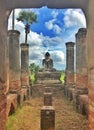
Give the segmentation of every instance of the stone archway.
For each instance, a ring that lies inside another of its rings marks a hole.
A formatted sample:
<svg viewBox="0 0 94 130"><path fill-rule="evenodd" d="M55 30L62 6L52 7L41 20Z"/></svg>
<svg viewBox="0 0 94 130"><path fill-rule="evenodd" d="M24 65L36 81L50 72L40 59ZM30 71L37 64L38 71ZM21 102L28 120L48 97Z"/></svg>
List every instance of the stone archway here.
<svg viewBox="0 0 94 130"><path fill-rule="evenodd" d="M87 49L88 67L88 72L89 78L88 78L89 96L89 119L90 123L89 126L90 130L93 130L94 128L94 110L93 112L94 106L93 107L94 101L94 64L94 43L93 45L94 37L94 16L92 16L92 15L94 11L94 0L70 0L61 0L57 1L51 0L30 0L9 0L2 0L4 1L0 1L0 38L0 128L3 130L5 130L6 114L5 116L6 106L6 89L8 77L7 72L8 72L7 65L7 54L6 50L7 44L7 19L10 12L13 8L25 8L23 7L32 8L38 8L44 6L48 6L48 8L81 8L85 14L86 16L88 26L87 39Z"/></svg>

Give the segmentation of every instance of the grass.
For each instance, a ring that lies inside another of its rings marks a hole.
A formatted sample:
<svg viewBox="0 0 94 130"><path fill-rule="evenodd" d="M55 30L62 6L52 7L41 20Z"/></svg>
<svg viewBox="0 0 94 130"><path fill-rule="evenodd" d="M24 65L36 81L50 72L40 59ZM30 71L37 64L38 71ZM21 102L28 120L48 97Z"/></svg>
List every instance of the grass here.
<svg viewBox="0 0 94 130"><path fill-rule="evenodd" d="M18 110L13 115L8 117L6 125L6 130L33 130L34 127L34 130L40 130L40 125L39 127L40 122L39 124L40 111L39 106L37 109L37 105L41 106L37 103L38 104L34 104L33 100L32 103L30 101L26 101L21 108L18 108ZM37 102L36 100L35 102Z"/></svg>
<svg viewBox="0 0 94 130"><path fill-rule="evenodd" d="M28 101L25 101L22 107L17 109L16 113L9 117L8 117L6 125L6 130L40 130L40 115L41 109L43 105L43 99L41 98L36 98ZM88 121L86 117L81 115L82 114L77 113L73 108L73 104L72 103L68 101L63 97L64 98L54 98L53 103L53 105L55 109L55 130L88 130Z"/></svg>

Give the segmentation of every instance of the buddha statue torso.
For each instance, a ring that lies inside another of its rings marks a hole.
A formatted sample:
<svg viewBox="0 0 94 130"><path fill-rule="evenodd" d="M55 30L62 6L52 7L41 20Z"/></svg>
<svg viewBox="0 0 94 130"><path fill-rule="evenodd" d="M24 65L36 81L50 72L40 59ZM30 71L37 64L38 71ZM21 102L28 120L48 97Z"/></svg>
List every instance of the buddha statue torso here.
<svg viewBox="0 0 94 130"><path fill-rule="evenodd" d="M50 54L47 52L45 55L45 59L43 59L42 64L43 68L49 70L49 69L53 69L53 61L50 57Z"/></svg>

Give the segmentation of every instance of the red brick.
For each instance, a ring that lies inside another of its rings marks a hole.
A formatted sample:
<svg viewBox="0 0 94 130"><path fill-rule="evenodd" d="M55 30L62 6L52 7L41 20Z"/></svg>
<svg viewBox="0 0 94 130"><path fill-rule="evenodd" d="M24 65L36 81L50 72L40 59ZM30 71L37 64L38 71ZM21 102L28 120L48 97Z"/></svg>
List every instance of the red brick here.
<svg viewBox="0 0 94 130"><path fill-rule="evenodd" d="M44 106L52 106L52 93L46 93L48 92L44 93Z"/></svg>
<svg viewBox="0 0 94 130"><path fill-rule="evenodd" d="M74 84L74 73L68 73L67 71L66 76L66 83L69 84Z"/></svg>
<svg viewBox="0 0 94 130"><path fill-rule="evenodd" d="M17 91L21 89L21 81L19 80L13 80L15 81L10 81L9 87L9 91Z"/></svg>
<svg viewBox="0 0 94 130"><path fill-rule="evenodd" d="M55 130L55 111L53 107L51 106L43 106L43 108L41 110L41 130Z"/></svg>
<svg viewBox="0 0 94 130"><path fill-rule="evenodd" d="M76 74L76 86L79 88L87 88L88 86L88 75L86 75Z"/></svg>
<svg viewBox="0 0 94 130"><path fill-rule="evenodd" d="M1 96L0 94L0 130L5 130L6 118L6 97L3 93Z"/></svg>
<svg viewBox="0 0 94 130"><path fill-rule="evenodd" d="M21 86L28 86L29 84L29 76L23 76L25 77L21 77Z"/></svg>

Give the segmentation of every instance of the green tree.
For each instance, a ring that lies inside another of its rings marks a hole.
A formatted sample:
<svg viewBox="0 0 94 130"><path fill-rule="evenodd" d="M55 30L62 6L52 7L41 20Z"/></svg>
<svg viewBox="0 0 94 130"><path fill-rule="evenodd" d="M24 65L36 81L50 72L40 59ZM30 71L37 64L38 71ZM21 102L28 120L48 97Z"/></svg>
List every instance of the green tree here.
<svg viewBox="0 0 94 130"><path fill-rule="evenodd" d="M37 16L34 12L28 11L29 12L25 11L21 11L19 14L19 18L18 16L17 20L23 22L25 25L25 43L27 43L27 37L30 31L30 25L37 22Z"/></svg>
<svg viewBox="0 0 94 130"><path fill-rule="evenodd" d="M31 84L33 85L36 79L36 74L39 70L41 68L34 63L32 63L32 65L31 63L29 67L31 72L30 77Z"/></svg>
<svg viewBox="0 0 94 130"><path fill-rule="evenodd" d="M32 74L34 72L35 73L39 71L40 67L38 66L34 63L30 64L30 67L29 67Z"/></svg>

